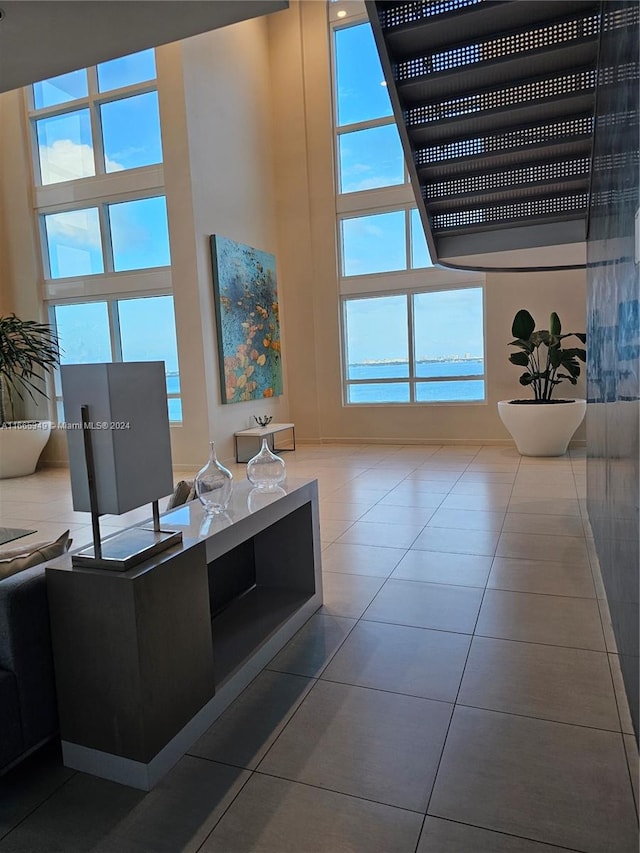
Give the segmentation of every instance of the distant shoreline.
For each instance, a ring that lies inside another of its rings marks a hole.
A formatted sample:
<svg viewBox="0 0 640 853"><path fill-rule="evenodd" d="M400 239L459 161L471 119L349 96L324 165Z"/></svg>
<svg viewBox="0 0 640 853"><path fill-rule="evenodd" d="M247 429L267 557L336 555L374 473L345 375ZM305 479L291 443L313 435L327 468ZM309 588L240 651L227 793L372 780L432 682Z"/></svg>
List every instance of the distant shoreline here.
<svg viewBox="0 0 640 853"><path fill-rule="evenodd" d="M483 357L440 357L429 359L425 358L417 359L416 364L428 364L470 362L483 362ZM350 367L364 367L380 365L409 365L408 360L383 359L381 360L369 360L361 362L350 362Z"/></svg>

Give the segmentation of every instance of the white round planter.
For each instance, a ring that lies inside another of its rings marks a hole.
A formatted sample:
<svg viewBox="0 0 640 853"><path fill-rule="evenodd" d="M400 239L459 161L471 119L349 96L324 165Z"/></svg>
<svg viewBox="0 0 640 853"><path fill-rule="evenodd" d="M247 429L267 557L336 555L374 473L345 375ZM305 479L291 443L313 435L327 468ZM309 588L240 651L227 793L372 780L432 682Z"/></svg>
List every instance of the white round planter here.
<svg viewBox="0 0 640 853"><path fill-rule="evenodd" d="M498 402L498 409L501 420L513 438L520 454L527 456L559 456L566 453L570 439L584 418L586 410L586 399L577 399L561 403L520 404L505 400Z"/></svg>
<svg viewBox="0 0 640 853"><path fill-rule="evenodd" d="M51 430L51 421L15 421L0 428L0 479L26 476L34 472L40 455L48 440Z"/></svg>

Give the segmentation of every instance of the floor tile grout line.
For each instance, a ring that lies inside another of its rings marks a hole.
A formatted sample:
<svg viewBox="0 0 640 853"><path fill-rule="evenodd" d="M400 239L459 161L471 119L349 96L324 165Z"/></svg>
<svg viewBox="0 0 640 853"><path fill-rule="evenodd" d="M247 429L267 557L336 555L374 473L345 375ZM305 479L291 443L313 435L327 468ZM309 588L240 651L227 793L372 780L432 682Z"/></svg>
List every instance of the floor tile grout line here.
<svg viewBox="0 0 640 853"><path fill-rule="evenodd" d="M197 848L196 853L202 850L215 830L243 791L253 776L253 771L249 771L249 774L225 808L224 808L212 827L210 831L203 840L201 844ZM201 758L200 756L192 756L194 757ZM225 765L234 767L234 765ZM216 763L223 763L221 762L213 762Z"/></svg>
<svg viewBox="0 0 640 853"><path fill-rule="evenodd" d="M599 726L527 714L501 708L489 707L485 705L479 705L457 701L460 691L464 673L463 669L455 699L442 699L431 696L418 695L413 693L408 693L396 690L329 678L320 676L316 679L325 683L334 684L398 696L449 705L453 708L462 707L478 710L504 714L510 716L572 727L605 732L615 735L624 734L620 729L615 729ZM467 659L470 651L471 644L470 642Z"/></svg>
<svg viewBox="0 0 640 853"><path fill-rule="evenodd" d="M534 720L540 722L566 726L573 728L585 729L591 731L599 731L614 735L619 735L623 733L620 730L582 723L537 716L533 714L526 714L498 708L492 708L482 705L477 705L456 701L455 706L469 708L481 711L486 711L490 713L497 713L522 719Z"/></svg>
<svg viewBox="0 0 640 853"><path fill-rule="evenodd" d="M494 833L504 837L531 841L544 847L566 851L566 853L590 853L590 851L582 850L575 848L569 848L565 846L551 843L551 842L540 841L529 836L524 836L511 833L477 824L468 823L464 821L438 815L432 815L427 813L424 817L430 817L450 823L467 827L475 828Z"/></svg>
<svg viewBox="0 0 640 853"><path fill-rule="evenodd" d="M35 806L4 834L0 835L0 843L16 830L26 821L30 818L52 798L70 782L74 778L78 775L78 771L71 770L70 775L51 791L41 800Z"/></svg>
<svg viewBox="0 0 640 853"><path fill-rule="evenodd" d="M477 636L482 638L498 640L506 642L514 642L532 645L541 645L546 647L572 649L579 651L591 652L601 654L612 654L603 649L596 649L583 646L571 646L563 644L544 642L540 640L525 640L518 638L514 638L499 636L492 634L480 634L476 633L472 634L462 631L415 624L411 623L395 622L391 620L375 619L366 616L366 611L370 605L368 605L364 613L359 617L352 615L343 618L351 618L374 623L390 624L402 627L407 627L455 634L472 637ZM326 614L338 616L343 614Z"/></svg>
<svg viewBox="0 0 640 853"><path fill-rule="evenodd" d="M252 773L268 778L278 779L296 785L300 785L320 791L325 791L334 794L365 802L372 803L387 808L395 809L412 814L420 816L424 816L425 812L394 804L327 787L301 780L293 779L286 776L280 776L274 773L268 773L263 770L256 769Z"/></svg>

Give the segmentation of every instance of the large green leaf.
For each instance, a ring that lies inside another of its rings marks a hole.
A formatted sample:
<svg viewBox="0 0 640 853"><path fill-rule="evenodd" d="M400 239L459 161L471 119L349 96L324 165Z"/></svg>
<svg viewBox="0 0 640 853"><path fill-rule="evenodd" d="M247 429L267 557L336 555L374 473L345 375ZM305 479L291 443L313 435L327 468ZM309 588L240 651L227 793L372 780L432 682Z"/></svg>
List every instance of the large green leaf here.
<svg viewBox="0 0 640 853"><path fill-rule="evenodd" d="M526 352L516 352L509 355L509 361L513 364L521 366L528 366L529 361L529 357Z"/></svg>
<svg viewBox="0 0 640 853"><path fill-rule="evenodd" d="M561 349L557 346L550 347L549 355L550 363L553 368L558 368L562 364L563 358L563 354Z"/></svg>
<svg viewBox="0 0 640 853"><path fill-rule="evenodd" d="M516 313L512 327L512 334L514 338L525 339L529 339L535 328L535 321L530 313L526 309L521 309Z"/></svg>
<svg viewBox="0 0 640 853"><path fill-rule="evenodd" d="M549 328L550 334L556 336L561 334L561 325L559 317L556 312L552 312L550 316L550 323Z"/></svg>

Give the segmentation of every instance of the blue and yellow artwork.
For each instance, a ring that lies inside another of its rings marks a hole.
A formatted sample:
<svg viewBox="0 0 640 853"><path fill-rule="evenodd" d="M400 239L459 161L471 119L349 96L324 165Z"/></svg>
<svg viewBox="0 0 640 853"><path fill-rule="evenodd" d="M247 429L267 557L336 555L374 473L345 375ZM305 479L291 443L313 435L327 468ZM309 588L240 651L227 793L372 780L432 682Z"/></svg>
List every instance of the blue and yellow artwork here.
<svg viewBox="0 0 640 853"><path fill-rule="evenodd" d="M275 256L218 235L211 235L211 246L222 399L223 404L275 397L282 394L282 373L280 331L275 261Z"/></svg>

